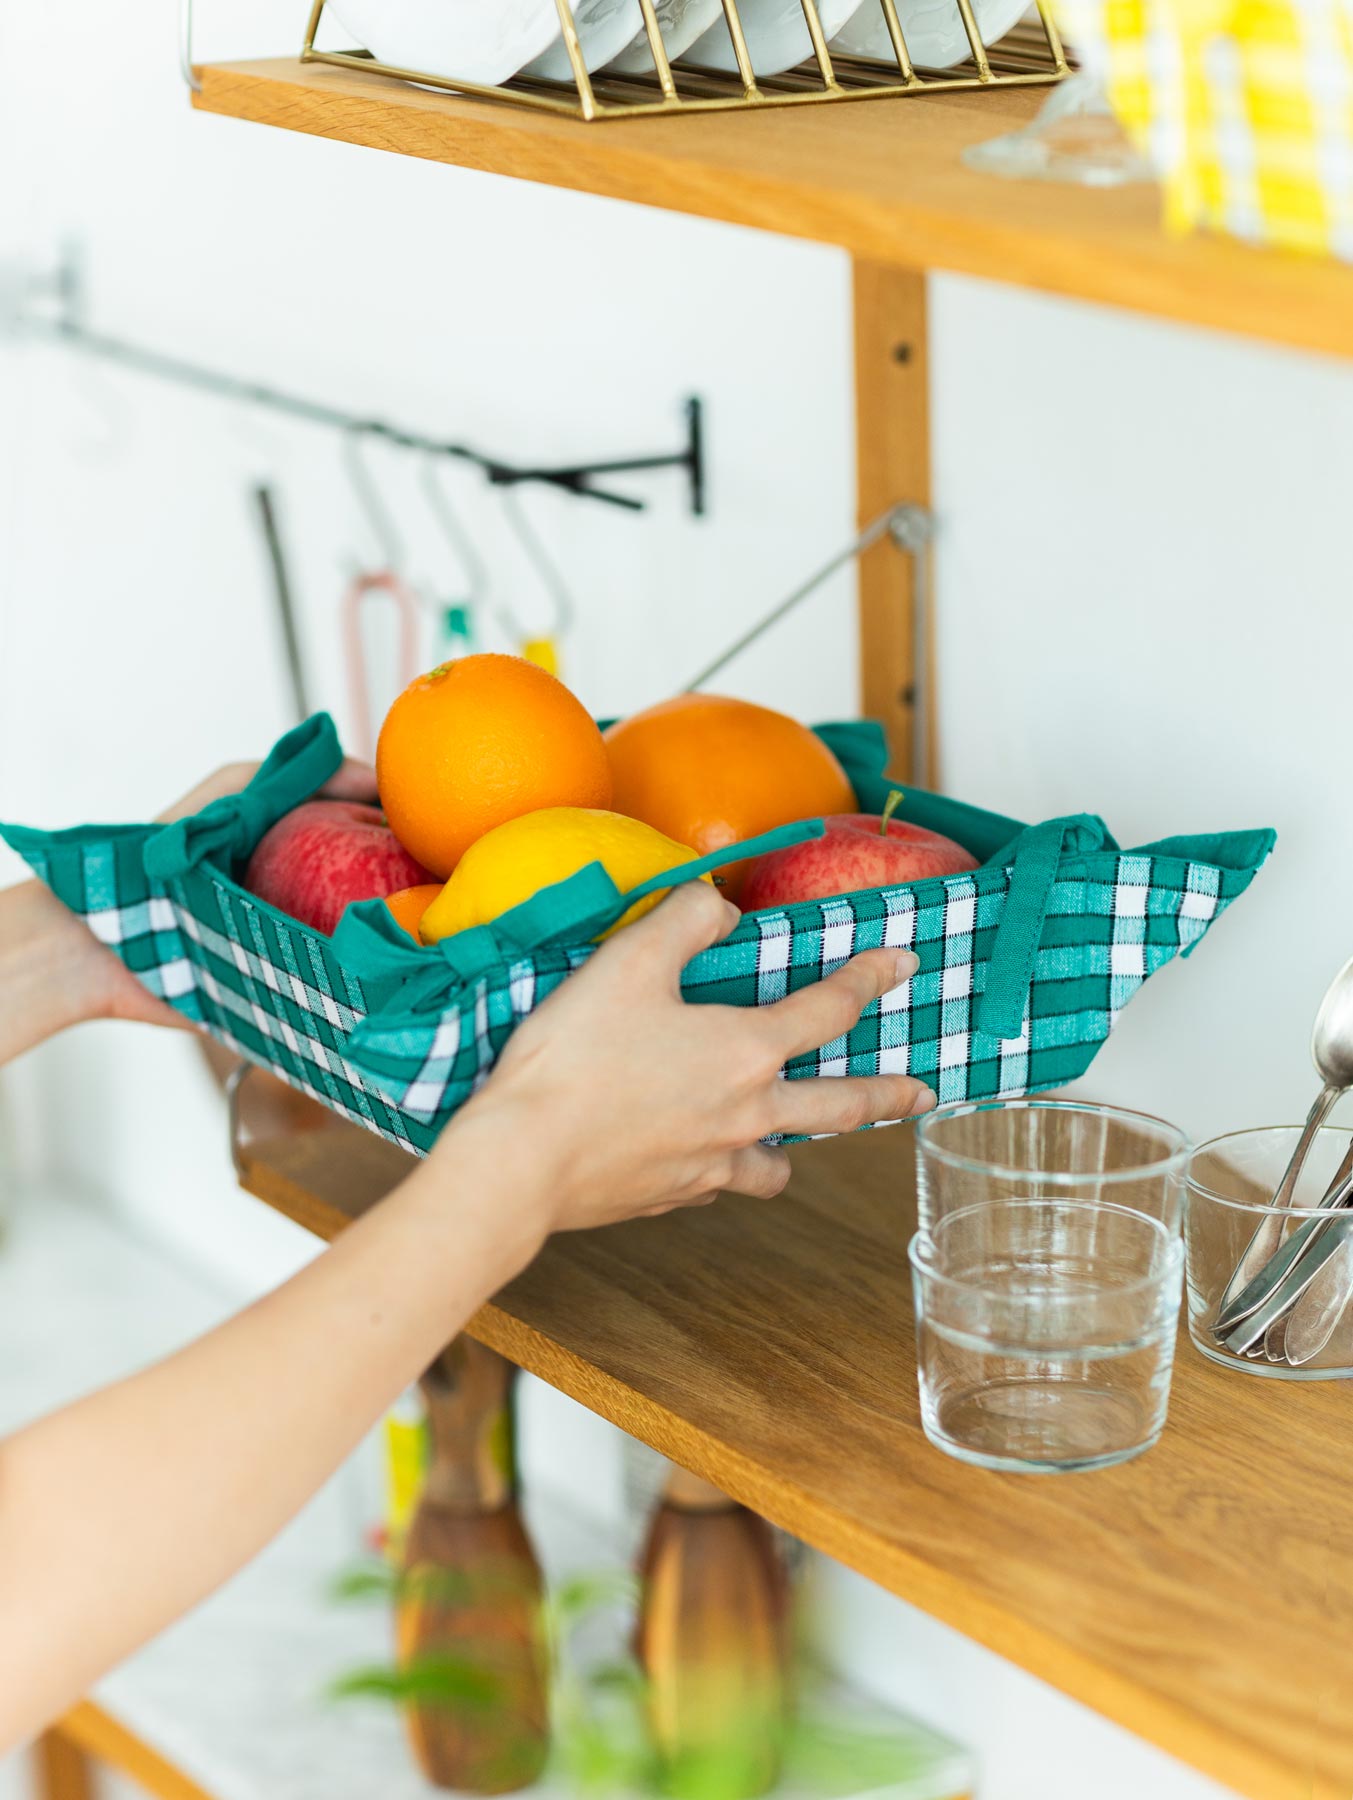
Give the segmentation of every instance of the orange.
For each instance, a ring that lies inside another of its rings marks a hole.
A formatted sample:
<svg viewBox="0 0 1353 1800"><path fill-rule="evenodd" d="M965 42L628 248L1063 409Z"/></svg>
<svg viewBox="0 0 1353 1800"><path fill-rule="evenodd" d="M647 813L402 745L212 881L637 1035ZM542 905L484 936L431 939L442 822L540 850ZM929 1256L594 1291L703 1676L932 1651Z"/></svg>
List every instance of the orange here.
<svg viewBox="0 0 1353 1800"><path fill-rule="evenodd" d="M856 798L840 762L815 734L785 714L741 700L704 695L682 695L614 724L605 735L614 777L613 809L633 816L703 855L788 822L857 810ZM735 899L748 870L743 862L721 870L723 889Z"/></svg>
<svg viewBox="0 0 1353 1800"><path fill-rule="evenodd" d="M547 671L520 657L490 653L458 658L418 678L395 700L380 731L376 762L381 804L389 824L402 846L431 872L447 878L469 845L499 824L539 808L570 806L609 809L612 785L606 749L597 726L574 695Z"/></svg>
<svg viewBox="0 0 1353 1800"><path fill-rule="evenodd" d="M424 941L419 930L419 923L423 915L443 891L440 883L433 883L414 886L385 896L385 903L397 922L418 944Z"/></svg>

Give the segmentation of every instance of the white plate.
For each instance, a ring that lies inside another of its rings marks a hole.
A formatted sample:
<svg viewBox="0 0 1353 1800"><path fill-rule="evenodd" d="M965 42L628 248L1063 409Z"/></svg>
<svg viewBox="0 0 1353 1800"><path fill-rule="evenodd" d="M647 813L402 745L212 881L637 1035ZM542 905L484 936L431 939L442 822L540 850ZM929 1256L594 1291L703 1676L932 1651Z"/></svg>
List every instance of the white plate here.
<svg viewBox="0 0 1353 1800"><path fill-rule="evenodd" d="M898 15L911 60L918 67L940 69L952 67L970 56L971 50L956 0L896 0ZM879 0L867 0L834 38L830 47L851 54L874 58L896 65L894 52ZM1000 41L1026 12L1029 0L973 0L973 10L983 43L990 46Z"/></svg>
<svg viewBox="0 0 1353 1800"><path fill-rule="evenodd" d="M544 51L559 35L559 20L555 0L330 0L330 10L354 37L380 61L409 70L482 85L493 85L507 80Z"/></svg>
<svg viewBox="0 0 1353 1800"><path fill-rule="evenodd" d="M572 0L575 22L585 63L590 73L609 62L630 43L634 35L636 18L643 24L637 0ZM538 57L521 72L526 74L562 81L572 81L572 68L560 32L556 42L547 53Z"/></svg>
<svg viewBox="0 0 1353 1800"><path fill-rule="evenodd" d="M721 0L656 0L656 10L669 61L681 56L711 25L723 16ZM609 66L612 70L622 73L653 73L654 66L646 31L642 26L627 47Z"/></svg>
<svg viewBox="0 0 1353 1800"><path fill-rule="evenodd" d="M760 76L776 75L812 56L812 45L800 0L739 0L738 8L754 72ZM690 49L687 60L697 65L736 73L737 65L727 24L721 18ZM819 18L828 41L839 32L860 4L860 0L817 0Z"/></svg>

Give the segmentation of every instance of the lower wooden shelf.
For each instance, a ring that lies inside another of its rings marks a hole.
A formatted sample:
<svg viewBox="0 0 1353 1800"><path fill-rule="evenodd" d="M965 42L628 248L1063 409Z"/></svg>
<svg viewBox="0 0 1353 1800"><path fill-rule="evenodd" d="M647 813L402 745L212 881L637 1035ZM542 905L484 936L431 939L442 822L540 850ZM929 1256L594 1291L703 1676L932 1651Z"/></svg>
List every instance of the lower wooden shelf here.
<svg viewBox="0 0 1353 1800"><path fill-rule="evenodd" d="M469 1326L474 1336L787 1529L1048 1682L1254 1800L1346 1800L1353 1789L1353 1406L1342 1384L1289 1385L1244 1379L1207 1363L1181 1342L1169 1428L1157 1449L1124 1468L1061 1480L986 1474L950 1461L925 1444L917 1414L911 1302L904 1249L915 1216L910 1133L902 1128L798 1148L790 1191L773 1203L739 1201L556 1241ZM327 1239L389 1191L410 1166L402 1153L349 1126L257 1140L242 1153L245 1188Z"/></svg>

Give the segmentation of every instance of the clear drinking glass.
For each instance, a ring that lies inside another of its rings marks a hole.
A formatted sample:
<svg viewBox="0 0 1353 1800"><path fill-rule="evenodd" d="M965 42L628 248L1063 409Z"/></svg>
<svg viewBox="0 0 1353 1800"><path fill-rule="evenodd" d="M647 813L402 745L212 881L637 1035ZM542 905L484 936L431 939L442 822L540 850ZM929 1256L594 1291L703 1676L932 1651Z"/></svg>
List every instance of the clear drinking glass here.
<svg viewBox="0 0 1353 1800"><path fill-rule="evenodd" d="M1182 1284L1183 1247L1174 1231L1160 1220L1118 1203L1053 1196L988 1199L947 1212L911 1243L922 1422L930 1442L954 1457L987 1469L1047 1473L1103 1468L1127 1460L1154 1445L1165 1423Z"/></svg>
<svg viewBox="0 0 1353 1800"><path fill-rule="evenodd" d="M1279 1211L1270 1204L1301 1134L1298 1127L1255 1128L1222 1136L1197 1148L1189 1169L1185 1226L1189 1333L1196 1348L1210 1360L1252 1374L1280 1380L1323 1380L1353 1377L1353 1212L1323 1213L1317 1204L1350 1153L1350 1133L1346 1127L1320 1129L1315 1136L1293 1194L1293 1206ZM1213 1329L1243 1257L1252 1276L1291 1234L1308 1225L1320 1227L1319 1239L1333 1252L1296 1303L1245 1352L1227 1345L1227 1334Z"/></svg>
<svg viewBox="0 0 1353 1800"><path fill-rule="evenodd" d="M1101 81L1081 69L1052 88L1038 115L1027 124L1007 134L969 146L960 153L963 163L979 172L1015 179L1035 179L1098 188L1155 180L1155 172L1149 160L1138 151L1115 116Z"/></svg>
<svg viewBox="0 0 1353 1800"><path fill-rule="evenodd" d="M1107 1202L1150 1216L1174 1234L1180 1223L1190 1145L1180 1130L1152 1116L1115 1108L1036 1099L1018 1099L945 1108L922 1117L916 1132L919 1222L922 1233L932 1232L947 1213L996 1199L1055 1198L1066 1201Z"/></svg>

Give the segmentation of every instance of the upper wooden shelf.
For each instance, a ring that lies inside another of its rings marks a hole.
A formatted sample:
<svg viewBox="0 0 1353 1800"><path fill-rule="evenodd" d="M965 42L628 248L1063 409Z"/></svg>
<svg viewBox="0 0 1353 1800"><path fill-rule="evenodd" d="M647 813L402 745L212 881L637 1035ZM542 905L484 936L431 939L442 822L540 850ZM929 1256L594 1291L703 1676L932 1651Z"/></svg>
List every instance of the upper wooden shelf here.
<svg viewBox="0 0 1353 1800"><path fill-rule="evenodd" d="M919 1427L906 1244L914 1220L911 1136L902 1128L797 1148L791 1189L774 1203L739 1201L555 1241L469 1327L482 1341L810 1543L1253 1800L1347 1800L1353 1786L1353 1515L1349 1502L1353 1412L1342 1384L1295 1386L1244 1378L1212 1366L1181 1342L1169 1427L1159 1447L1123 1469L1060 1479L989 1475L949 1460L928 1446ZM252 1192L327 1239L378 1199L410 1168L405 1154L336 1121L319 1132L262 1136L244 1149L243 1183ZM275 1133L277 1119L256 1115L255 1129Z"/></svg>
<svg viewBox="0 0 1353 1800"><path fill-rule="evenodd" d="M195 106L208 111L376 148L676 210L841 246L858 258L916 269L931 268L979 276L1320 351L1353 355L1353 270L1328 262L1256 251L1218 237L1171 240L1158 228L1158 194L1147 186L1099 192L980 176L963 168L958 152L1032 117L1044 90L1004 90L810 106L762 112L581 123L499 103L428 92L365 73L277 59L204 66Z"/></svg>

